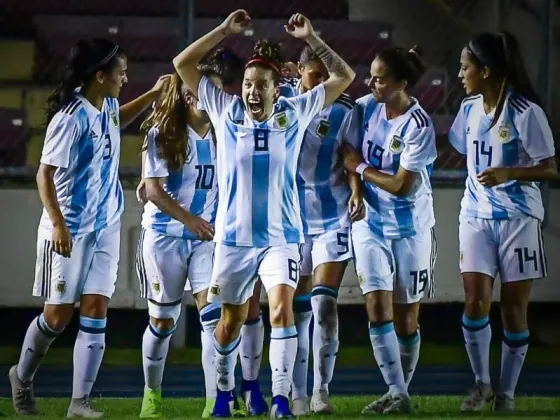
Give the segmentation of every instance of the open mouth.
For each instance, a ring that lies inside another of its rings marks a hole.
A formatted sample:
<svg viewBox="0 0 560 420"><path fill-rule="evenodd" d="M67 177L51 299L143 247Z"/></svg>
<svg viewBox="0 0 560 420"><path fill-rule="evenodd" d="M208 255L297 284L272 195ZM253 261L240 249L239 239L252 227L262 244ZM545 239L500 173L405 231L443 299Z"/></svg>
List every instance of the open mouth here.
<svg viewBox="0 0 560 420"><path fill-rule="evenodd" d="M261 100L258 98L248 98L247 102L249 110L253 117L257 117L261 115L263 111L263 106Z"/></svg>

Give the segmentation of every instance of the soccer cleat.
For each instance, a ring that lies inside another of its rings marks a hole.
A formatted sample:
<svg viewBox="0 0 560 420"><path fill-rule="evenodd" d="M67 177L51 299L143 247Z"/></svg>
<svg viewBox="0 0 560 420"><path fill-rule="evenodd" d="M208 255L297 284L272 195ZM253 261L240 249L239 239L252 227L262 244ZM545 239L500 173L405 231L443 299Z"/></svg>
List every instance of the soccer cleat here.
<svg viewBox="0 0 560 420"><path fill-rule="evenodd" d="M103 412L98 411L93 408L89 399L87 395L82 398L78 399L72 399L71 403L68 409L67 418L98 418L103 417Z"/></svg>
<svg viewBox="0 0 560 420"><path fill-rule="evenodd" d="M365 407L364 408L361 413L364 414L382 414L391 402L392 398L390 393L388 392L378 399L374 401Z"/></svg>
<svg viewBox="0 0 560 420"><path fill-rule="evenodd" d="M494 411L497 412L513 412L515 409L515 403L514 399L509 397L504 394L497 394L495 398L494 405Z"/></svg>
<svg viewBox="0 0 560 420"><path fill-rule="evenodd" d="M268 413L269 409L261 391L257 380L250 381L242 380L241 392L243 400L245 404L248 415L253 416L260 416Z"/></svg>
<svg viewBox="0 0 560 420"><path fill-rule="evenodd" d="M295 418L294 414L291 412L288 398L282 395L278 395L273 397L271 405L270 416L271 419L291 418Z"/></svg>
<svg viewBox="0 0 560 420"><path fill-rule="evenodd" d="M404 414L412 412L412 402L409 396L405 394L398 394L391 397L389 401L383 411L383 414Z"/></svg>
<svg viewBox="0 0 560 420"><path fill-rule="evenodd" d="M469 389L468 394L465 398L461 406L461 411L466 412L471 412L480 411L484 408L485 404L492 401L494 395L490 384L485 384L480 381L478 381L473 387Z"/></svg>
<svg viewBox="0 0 560 420"><path fill-rule="evenodd" d="M210 418L212 415L216 401L216 398L206 398L206 401L204 409L201 417L204 418Z"/></svg>
<svg viewBox="0 0 560 420"><path fill-rule="evenodd" d="M141 409L140 418L152 418L161 417L163 414L161 389L155 390L146 387L144 390L144 394Z"/></svg>
<svg viewBox="0 0 560 420"><path fill-rule="evenodd" d="M292 413L296 416L306 416L310 414L310 410L309 399L306 397L302 398L300 398L293 400L292 407Z"/></svg>
<svg viewBox="0 0 560 420"><path fill-rule="evenodd" d="M36 408L33 385L33 381L25 382L20 380L17 374L17 365L13 365L9 371L9 379L11 384L13 405L14 409L18 415L36 415L38 412Z"/></svg>
<svg viewBox="0 0 560 420"><path fill-rule="evenodd" d="M313 392L313 395L311 399L310 409L312 413L319 414L334 414L336 409L330 404L328 393L324 390L318 390Z"/></svg>
<svg viewBox="0 0 560 420"><path fill-rule="evenodd" d="M222 418L239 417L245 417L246 413L240 409L239 405L233 391L223 391L219 390L216 398L214 407L212 413L212 417Z"/></svg>

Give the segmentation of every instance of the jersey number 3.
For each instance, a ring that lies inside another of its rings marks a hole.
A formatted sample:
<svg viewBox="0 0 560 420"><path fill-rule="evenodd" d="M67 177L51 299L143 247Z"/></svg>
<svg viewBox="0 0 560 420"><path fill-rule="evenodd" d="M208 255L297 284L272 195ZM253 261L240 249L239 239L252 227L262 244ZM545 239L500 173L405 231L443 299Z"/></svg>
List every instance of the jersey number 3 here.
<svg viewBox="0 0 560 420"><path fill-rule="evenodd" d="M110 159L112 152L112 148L110 136L109 134L104 134L105 144L103 152L103 160L107 160Z"/></svg>

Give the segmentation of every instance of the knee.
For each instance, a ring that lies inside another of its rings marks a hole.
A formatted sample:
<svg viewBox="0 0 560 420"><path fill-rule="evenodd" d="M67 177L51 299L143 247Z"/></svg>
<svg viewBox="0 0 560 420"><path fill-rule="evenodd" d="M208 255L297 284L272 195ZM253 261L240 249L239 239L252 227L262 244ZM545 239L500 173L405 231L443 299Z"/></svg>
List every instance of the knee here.
<svg viewBox="0 0 560 420"><path fill-rule="evenodd" d="M489 315L490 301L487 299L476 295L472 296L467 295L465 298L465 312L470 318L474 319L478 319Z"/></svg>
<svg viewBox="0 0 560 420"><path fill-rule="evenodd" d="M393 314L391 292L382 291L378 292L371 292L366 295L366 306L370 323L385 323L393 320Z"/></svg>
<svg viewBox="0 0 560 420"><path fill-rule="evenodd" d="M293 306L291 301L281 301L276 302L273 306L270 307L270 322L272 327L285 327L293 324L293 312L292 310Z"/></svg>
<svg viewBox="0 0 560 420"><path fill-rule="evenodd" d="M228 338L234 338L238 336L240 332L242 327L246 320L246 316L243 314L236 311L230 311L222 307L222 317L219 324L220 325L224 335Z"/></svg>
<svg viewBox="0 0 560 420"><path fill-rule="evenodd" d="M110 299L104 296L96 295L86 295L82 297L80 305L80 313L81 315L93 318L105 318L107 314L107 307Z"/></svg>
<svg viewBox="0 0 560 420"><path fill-rule="evenodd" d="M512 332L516 332L523 331L527 329L527 309L525 304L519 303L513 303L509 302L506 304L502 303L501 308L501 312L502 322L505 330Z"/></svg>
<svg viewBox="0 0 560 420"><path fill-rule="evenodd" d="M401 319L396 318L394 323L396 334L400 337L408 337L416 334L418 330L418 326L417 319L413 317L408 317Z"/></svg>
<svg viewBox="0 0 560 420"><path fill-rule="evenodd" d="M72 318L74 310L73 306L60 305L47 307L42 315L43 320L48 328L53 331L62 332L67 326L70 322Z"/></svg>
<svg viewBox="0 0 560 420"><path fill-rule="evenodd" d="M150 323L151 325L156 331L164 333L169 333L173 331L176 327L176 325L174 319L170 318L157 318L151 317L150 319Z"/></svg>

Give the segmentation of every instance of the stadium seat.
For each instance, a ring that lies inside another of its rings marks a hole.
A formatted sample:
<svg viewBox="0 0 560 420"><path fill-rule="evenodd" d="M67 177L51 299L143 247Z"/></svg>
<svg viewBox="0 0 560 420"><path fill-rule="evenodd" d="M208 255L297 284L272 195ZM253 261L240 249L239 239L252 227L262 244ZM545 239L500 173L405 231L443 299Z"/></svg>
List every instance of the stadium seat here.
<svg viewBox="0 0 560 420"><path fill-rule="evenodd" d="M26 157L26 146L29 136L29 131L27 125L25 113L20 110L0 109L0 166L21 166L25 165Z"/></svg>
<svg viewBox="0 0 560 420"><path fill-rule="evenodd" d="M19 40L11 40L5 39L0 41L0 57L2 57L2 63L0 66L0 81L30 81L32 75L34 59L34 51L35 47L33 41Z"/></svg>

